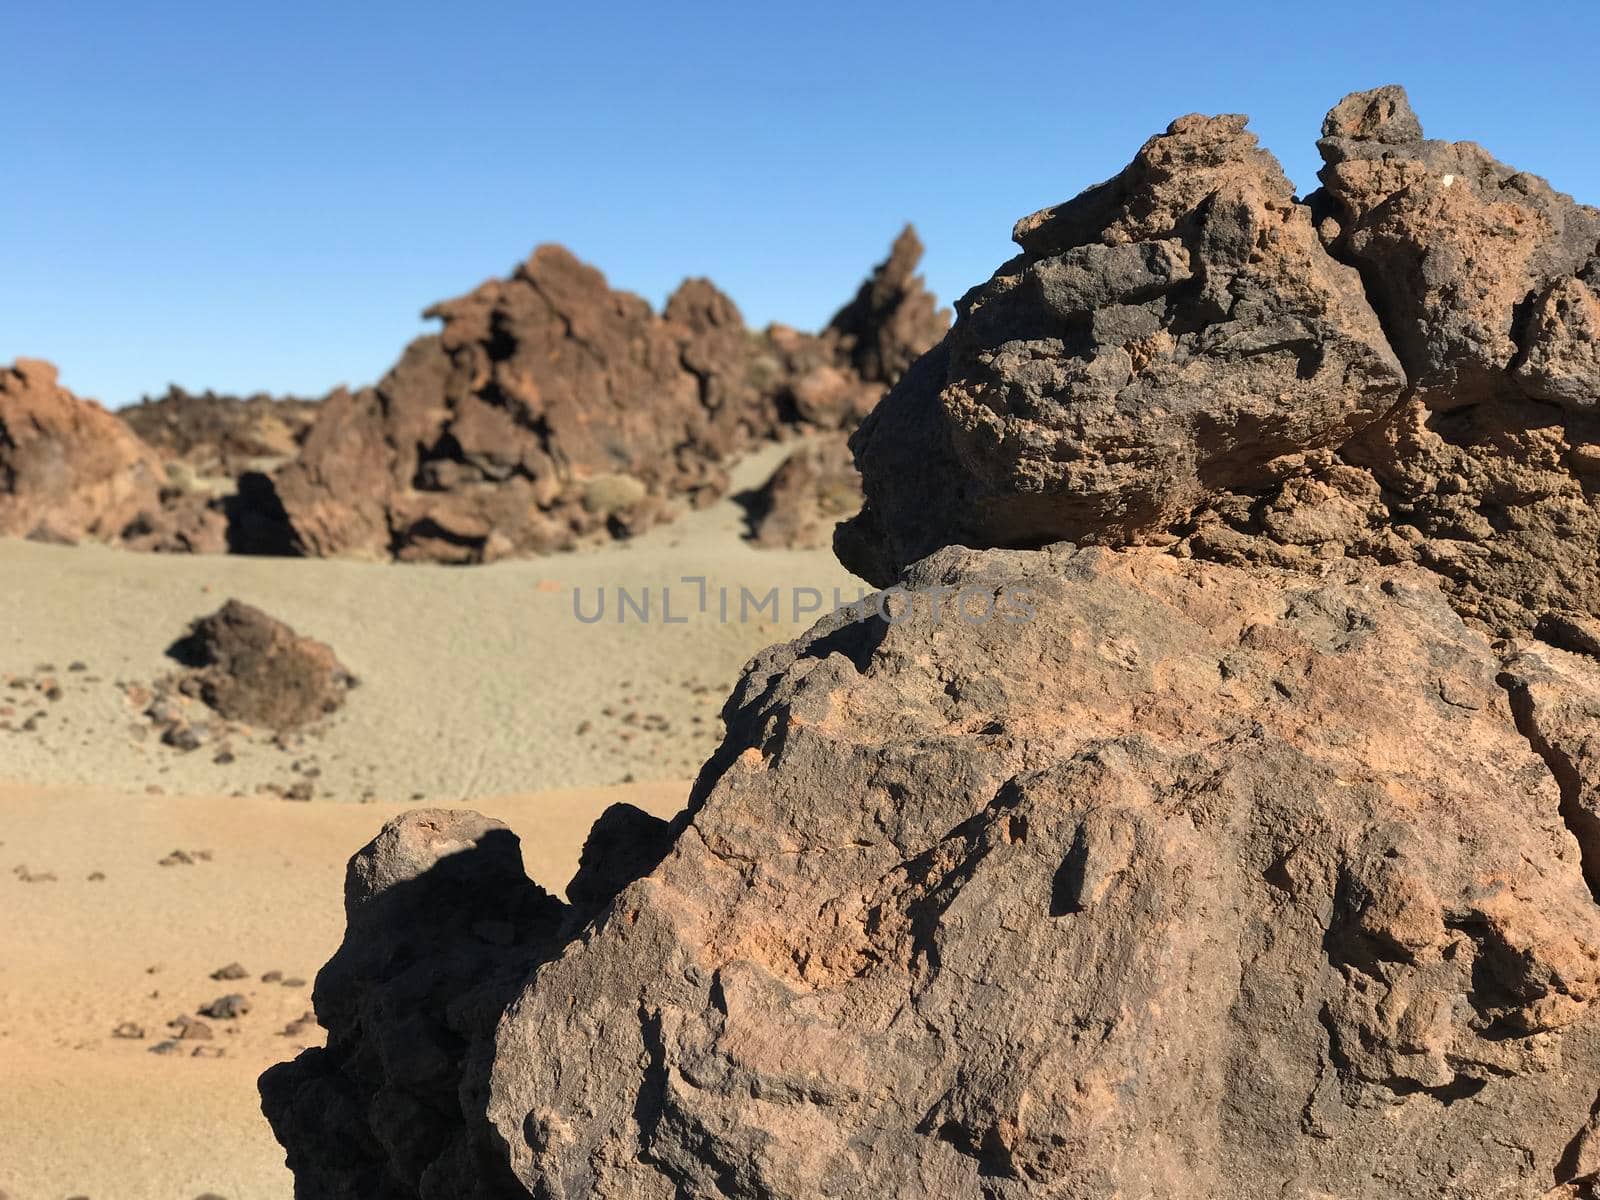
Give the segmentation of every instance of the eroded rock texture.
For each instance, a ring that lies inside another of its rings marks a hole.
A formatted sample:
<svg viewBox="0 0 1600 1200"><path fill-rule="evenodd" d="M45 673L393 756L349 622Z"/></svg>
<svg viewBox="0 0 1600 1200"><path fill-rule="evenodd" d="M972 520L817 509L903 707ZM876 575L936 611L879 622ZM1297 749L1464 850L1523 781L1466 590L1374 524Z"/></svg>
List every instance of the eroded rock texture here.
<svg viewBox="0 0 1600 1200"><path fill-rule="evenodd" d="M468 953L507 988L455 1024L425 1121L428 1155L390 1145L395 1069L380 1064L400 1018L383 1008L383 972L326 974L317 1003L373 1013L338 1044L268 1075L263 1098L309 1200L338 1192L354 1140L373 1195L624 1199L850 1197L1576 1200L1600 1188L1600 622L1585 591L1597 545L1570 442L1588 396L1591 267L1570 274L1591 214L1463 149L1426 143L1399 90L1383 89L1344 100L1327 121L1328 192L1302 206L1235 117L1180 119L1115 180L1017 226L1023 253L963 300L952 333L909 371L853 439L869 505L835 540L848 565L897 589L754 658L723 712L729 734L670 825L613 811L595 829L567 909L492 955L451 929L354 922L346 950L417 969ZM1530 242L1510 258L1449 240L1492 224Z"/></svg>
<svg viewBox="0 0 1600 1200"><path fill-rule="evenodd" d="M327 1046L267 1072L261 1080L263 1102L296 1176L296 1195L361 1200L397 1200L415 1196L475 1200L515 1195L518 1190L486 1127L472 1116L483 1107L466 1078L478 1072L465 1058L473 1048L484 1048L500 1012L527 973L553 946L563 907L523 874L518 839L500 823L466 810L423 809L394 820L350 862L345 884L346 940L315 981L315 1007L328 1035Z"/></svg>
<svg viewBox="0 0 1600 1200"><path fill-rule="evenodd" d="M788 430L852 428L878 398L892 371L936 340L943 328L930 297L910 274L921 249L908 230L839 329L815 337L776 327L762 335L748 329L731 301L703 278L686 281L658 315L637 296L612 290L600 273L556 246L541 247L513 273L427 311L445 323L440 335L418 339L376 388L330 395L298 458L275 475L275 486L301 553L472 562L565 548L597 533L626 537L670 516L675 502L697 505L718 497L727 486L723 465L731 456Z"/></svg>
<svg viewBox="0 0 1600 1200"><path fill-rule="evenodd" d="M941 544L1029 546L1056 539L1167 544L1202 557L1300 567L1339 556L1422 564L1438 574L1461 613L1493 631L1527 633L1547 611L1600 612L1600 518L1591 499L1600 457L1594 402L1600 395L1600 215L1468 143L1429 142L1398 87L1348 96L1324 124L1322 189L1301 205L1237 118L1184 118L1148 144L1122 176L1017 225L1022 254L963 300L952 334L882 405L856 438L869 506L837 543L845 561L877 583Z"/></svg>
<svg viewBox="0 0 1600 1200"><path fill-rule="evenodd" d="M59 385L55 366L39 360L21 359L0 371L0 536L25 536L68 543L84 537L113 542L144 513L157 509L165 476L162 461L123 424L93 401L81 399Z"/></svg>
<svg viewBox="0 0 1600 1200"><path fill-rule="evenodd" d="M477 1023L455 1047L461 1125L438 1145L470 1142L510 1174L492 1195L555 1197L870 1196L1525 1197L1570 1194L1595 1162L1589 1116L1600 1091L1600 920L1552 771L1519 729L1495 649L1460 622L1423 572L1337 564L1323 578L1194 562L1147 552L1060 549L1038 552L944 550L908 575L920 595L909 619L837 618L755 659L725 710L731 732L660 850L607 879L556 946L506 948L497 962L527 969L498 1022ZM330 1079L322 1051L273 1073L264 1095L308 1196L344 1195L307 1183L337 1164L360 1122L393 1120L359 1071ZM374 922L352 927L345 954L481 955L480 940ZM397 1043L398 1008L337 1054L362 1063ZM449 1195L415 1186L432 1168L387 1157L387 1195ZM343 968L318 982L319 1013L349 986ZM348 1099L324 1120L318 1096L337 1086ZM379 984L336 1003L383 1004Z"/></svg>

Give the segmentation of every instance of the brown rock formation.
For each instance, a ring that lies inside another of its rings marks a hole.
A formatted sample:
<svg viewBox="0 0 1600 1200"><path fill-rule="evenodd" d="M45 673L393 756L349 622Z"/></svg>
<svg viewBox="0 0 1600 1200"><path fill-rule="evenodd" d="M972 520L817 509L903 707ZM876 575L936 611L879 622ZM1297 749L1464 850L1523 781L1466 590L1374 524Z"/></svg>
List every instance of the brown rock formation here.
<svg viewBox="0 0 1600 1200"><path fill-rule="evenodd" d="M111 414L92 401L80 399L58 384L56 367L39 360L23 359L0 371L0 536L27 536L56 541L74 541L83 537L115 541L142 513L157 508L165 471L159 458Z"/></svg>
<svg viewBox="0 0 1600 1200"><path fill-rule="evenodd" d="M557 246L543 246L510 276L427 310L445 323L441 335L418 339L376 388L330 396L296 460L277 474L274 483L300 550L308 554L474 562L563 548L594 534L630 535L670 516L673 502L703 503L725 490L724 461L753 444L793 428L834 429L853 425L881 393L881 378L920 341L931 342L932 300L910 274L920 250L909 231L848 313L847 327L814 337L779 328L759 336L746 328L736 306L705 279L688 280L657 316L641 298L610 289L602 275ZM864 376L852 364L857 358L878 375Z"/></svg>
<svg viewBox="0 0 1600 1200"><path fill-rule="evenodd" d="M862 503L860 478L843 434L810 439L792 451L765 484L748 499L750 540L760 548L820 548L830 544L835 524L857 513Z"/></svg>
<svg viewBox="0 0 1600 1200"><path fill-rule="evenodd" d="M182 461L199 477L236 477L248 471L271 471L294 457L319 408L316 400L255 394L247 397L220 395L211 391L193 394L173 384L160 398L146 398L116 414L165 459Z"/></svg>
<svg viewBox="0 0 1600 1200"><path fill-rule="evenodd" d="M352 873L403 876L408 905L451 916L447 928L353 920L345 947L319 980L316 1001L331 1044L269 1074L263 1096L307 1196L979 1196L1413 1197L1448 1183L1459 1197L1575 1195L1600 1075L1600 921L1552 772L1519 730L1492 646L1459 622L1423 572L1334 565L1324 578L1189 562L1162 554L1063 549L1043 552L944 551L909 573L910 618L840 617L757 658L726 709L730 733L677 822L586 855L585 910L516 931L497 953L464 931L476 911L535 888L515 875L477 891L358 857ZM617 871L593 860L643 840L665 842ZM494 1000L460 983L469 976L501 980ZM425 1040L411 1012L446 1012ZM390 972L412 979L405 1005L391 994Z"/></svg>
<svg viewBox="0 0 1600 1200"><path fill-rule="evenodd" d="M1323 126L1324 189L1301 206L1236 118L1183 118L1114 180L1018 224L1022 254L966 299L952 335L880 407L855 441L869 503L862 517L840 534L840 555L876 583L941 544L1032 546L1054 540L1162 543L1199 556L1304 568L1336 556L1421 564L1438 573L1461 613L1497 632L1527 632L1547 610L1600 611L1600 516L1589 498L1600 458L1595 402L1600 395L1600 215L1467 143L1426 142L1400 88L1385 88L1344 99Z"/></svg>
<svg viewBox="0 0 1600 1200"><path fill-rule="evenodd" d="M893 386L914 362L941 339L950 324L950 311L937 309L937 302L915 271L925 250L913 227L907 224L895 241L887 260L877 266L851 302L834 315L823 335L836 343L842 360L864 380Z"/></svg>
<svg viewBox="0 0 1600 1200"><path fill-rule="evenodd" d="M1476 163L1471 153L1429 148L1397 89L1350 97L1329 115L1328 136L1392 149L1324 148L1331 163L1378 163L1336 182L1353 198L1343 218L1297 204L1235 118L1180 119L1117 179L1017 227L1023 254L965 299L951 335L915 365L854 439L869 506L836 543L854 566L897 587L754 659L723 712L729 734L670 825L613 812L595 830L568 909L500 933L496 954L459 932L472 913L447 874L363 866L445 925L359 920L316 990L331 1044L265 1076L262 1097L307 1196L496 1198L1105 1197L1578 1200L1600 1187L1600 662L1600 617L1588 601L1593 505L1547 484L1575 455L1559 449L1588 400L1591 274L1563 275L1588 214L1496 170L1419 183L1409 162ZM1430 222L1407 207L1460 186L1479 204L1512 204L1495 217L1530 243L1480 262L1448 240L1477 210ZM424 1096L408 1056L418 1006L435 1013ZM400 973L440 984L397 1005L388 981ZM496 867L508 908L542 892ZM1458 496L1505 503L1472 526ZM1366 209L1367 188L1389 177L1413 180ZM1141 547L1038 545L1065 534ZM493 995L457 982L464 959ZM1491 640L1483 625L1539 635ZM1458 569L1429 542L1457 542ZM1452 511L1458 533L1423 526Z"/></svg>

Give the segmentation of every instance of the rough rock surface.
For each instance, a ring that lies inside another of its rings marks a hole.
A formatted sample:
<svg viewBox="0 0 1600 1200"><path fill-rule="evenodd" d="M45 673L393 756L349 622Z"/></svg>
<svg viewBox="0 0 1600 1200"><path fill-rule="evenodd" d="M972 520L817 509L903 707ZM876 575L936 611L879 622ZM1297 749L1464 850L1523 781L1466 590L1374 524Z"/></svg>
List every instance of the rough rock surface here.
<svg viewBox="0 0 1600 1200"><path fill-rule="evenodd" d="M1545 279L1585 214L1492 172L1457 185L1535 197L1525 269L1534 303L1516 305L1509 358L1494 337L1500 294L1450 255L1447 221L1413 243L1429 295L1385 301L1383 279L1337 261L1412 202L1403 188L1370 212L1296 203L1235 118L1183 118L1114 181L1018 225L1023 254L964 300L945 342L917 362L853 440L869 506L835 541L851 566L896 588L754 658L723 712L728 736L669 825L613 810L595 828L568 907L490 938L401 918L358 920L317 988L325 1025L359 1009L336 1050L278 1068L263 1080L263 1099L305 1196L615 1198L1100 1197L1578 1200L1600 1189L1600 622L1586 598L1592 506L1538 488L1560 466L1536 411L1581 415L1591 319L1572 283ZM1330 163L1369 162L1402 176L1432 151L1397 88L1347 98L1330 114L1326 137L1392 147L1390 154L1325 147ZM1512 508L1458 534L1475 572L1447 570L1416 514L1493 479ZM466 913L445 872L386 869L382 854L362 877L401 875L406 905ZM418 1010L447 1013L421 1102L404 1064ZM511 908L536 892L505 860L484 891ZM1457 476L1420 485L1427 435L1449 442ZM1571 548L1520 541L1561 502ZM391 1002L389 970L437 987ZM397 966L357 974L338 964L352 954ZM1048 543L1065 531L1133 548Z"/></svg>
<svg viewBox="0 0 1600 1200"><path fill-rule="evenodd" d="M931 339L932 299L909 274L921 247L902 236L895 253L868 285L844 329L813 337L778 328L761 335L748 330L732 302L704 279L686 280L658 316L640 297L610 289L602 275L557 246L542 246L510 276L427 310L445 323L441 334L418 339L377 387L329 396L297 459L278 472L274 482L298 549L307 554L472 562L560 549L597 534L628 536L670 516L673 502L703 503L725 490L724 461L755 443L794 428L833 429L853 426L881 393L882 382L853 368L856 357L880 374Z"/></svg>
<svg viewBox="0 0 1600 1200"><path fill-rule="evenodd" d="M861 483L845 438L839 435L811 439L796 448L747 502L752 543L761 548L820 548L830 544L835 524L856 514L862 503Z"/></svg>
<svg viewBox="0 0 1600 1200"><path fill-rule="evenodd" d="M283 731L307 725L337 710L356 681L326 644L298 634L287 625L238 600L229 600L220 610L196 622L172 649L173 656L193 670L179 682L184 693L198 698L225 718Z"/></svg>
<svg viewBox="0 0 1600 1200"><path fill-rule="evenodd" d="M1264 486L1288 457L1339 444L1394 405L1405 380L1355 272L1330 257L1275 159L1258 147L1242 116L1190 116L1150 140L1122 174L1069 202L1019 221L1013 236L1024 251L960 301L953 331L883 402L855 436L869 503L839 545L848 566L875 582L887 583L901 567L944 544L1031 546L1070 537L1125 542L1165 529L1197 508L1216 488Z"/></svg>
<svg viewBox="0 0 1600 1200"><path fill-rule="evenodd" d="M330 1029L351 1028L345 1012L375 1013L348 1041L275 1070L263 1092L307 1197L359 1194L320 1185L354 1143L400 1147L361 1161L381 1196L443 1196L462 1186L460 1145L484 1156L477 1195L561 1197L872 1196L1525 1197L1577 1194L1576 1181L1600 1167L1590 1116L1600 1090L1600 920L1556 777L1518 727L1522 676L1576 656L1531 650L1513 667L1454 614L1423 571L1334 564L1323 577L1193 562L1155 553L1063 548L1040 552L944 550L905 580L918 597L908 619L845 615L755 659L726 709L730 733L659 850L623 870L590 868L585 909L488 952L482 936L362 920L317 986L318 1015ZM423 1041L377 970L353 974L340 963L356 953L405 962L436 989L415 1002L442 1005L459 955L483 957L472 978L522 970L497 1024L469 999L424 1074L441 1101L405 1125L405 1070L386 1061ZM442 913L430 873L361 864L351 874L400 873L419 908ZM530 887L506 869L472 903ZM965 589L933 617L934 588Z"/></svg>
<svg viewBox="0 0 1600 1200"><path fill-rule="evenodd" d="M182 461L199 477L237 477L247 471L271 471L294 456L319 407L316 400L255 394L247 397L189 392L173 384L161 397L148 397L116 414L165 459Z"/></svg>
<svg viewBox="0 0 1600 1200"><path fill-rule="evenodd" d="M141 514L158 508L165 473L160 459L112 415L92 401L80 399L58 384L56 367L40 360L20 359L0 372L0 536L28 536L65 543L85 537L114 542Z"/></svg>
<svg viewBox="0 0 1600 1200"><path fill-rule="evenodd" d="M516 1194L503 1156L496 1156L488 1130L473 1116L477 1098L463 1088L463 1051L485 1046L499 1013L528 971L554 943L563 907L523 874L518 838L501 824L468 810L422 809L396 819L350 861L345 884L347 938L316 979L314 999L319 1021L328 1031L327 1045L267 1072L261 1082L264 1105L296 1176L296 1195L366 1200L419 1196L471 1200Z"/></svg>
<svg viewBox="0 0 1600 1200"><path fill-rule="evenodd" d="M868 507L836 543L847 564L879 584L941 544L1032 546L1053 540L1160 543L1203 557L1301 567L1339 556L1420 564L1437 573L1462 614L1498 633L1527 633L1547 611L1600 612L1600 513L1590 499L1600 467L1600 214L1467 144L1426 141L1401 89L1390 87L1346 97L1328 116L1321 143L1324 188L1300 205L1236 118L1182 118L1112 181L1017 225L1023 253L963 300L953 332L890 396L856 436Z"/></svg>

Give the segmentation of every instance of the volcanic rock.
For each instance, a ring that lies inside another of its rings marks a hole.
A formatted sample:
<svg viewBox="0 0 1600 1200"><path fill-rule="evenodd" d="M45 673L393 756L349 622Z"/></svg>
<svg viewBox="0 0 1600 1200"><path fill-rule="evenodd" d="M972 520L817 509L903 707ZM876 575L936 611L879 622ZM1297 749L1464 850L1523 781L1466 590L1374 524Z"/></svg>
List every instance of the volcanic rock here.
<svg viewBox="0 0 1600 1200"><path fill-rule="evenodd" d="M264 1108L288 1154L299 1196L390 1198L422 1195L473 1198L514 1195L514 1184L481 1119L481 1098L461 1087L469 1056L486 1051L497 1018L533 964L553 947L563 907L523 874L518 839L502 825L467 810L422 810L399 816L351 860L344 889L348 930L341 948L317 976L313 995L317 1019L328 1032L327 1044L266 1072L261 1081ZM510 946L475 938L472 927L485 920L508 922L514 930Z"/></svg>
<svg viewBox="0 0 1600 1200"><path fill-rule="evenodd" d="M173 384L161 397L148 397L116 414L165 459L182 461L201 476L235 478L247 471L271 471L295 455L317 411L319 401L262 394L240 397L207 391L195 394Z"/></svg>
<svg viewBox="0 0 1600 1200"><path fill-rule="evenodd" d="M963 300L955 329L876 410L854 441L868 502L862 516L839 531L837 549L851 569L884 585L907 563L944 544L1026 546L1055 541L1158 544L1221 561L1306 568L1339 556L1420 564L1437 573L1460 613L1494 632L1527 634L1547 612L1600 613L1600 514L1589 498L1600 467L1600 215L1467 143L1428 142L1399 87L1347 96L1324 123L1322 189L1300 205L1289 196L1279 170L1234 117L1183 117L1115 179L1017 225L1023 253Z"/></svg>
<svg viewBox="0 0 1600 1200"><path fill-rule="evenodd" d="M53 542L70 542L85 538L114 542L142 513L157 509L164 473L160 459L123 424L93 401L80 399L58 384L56 367L39 360L21 359L0 371L0 536L25 536Z"/></svg>
<svg viewBox="0 0 1600 1200"><path fill-rule="evenodd" d="M835 524L856 514L862 504L861 483L845 438L837 435L811 439L793 450L765 484L747 499L752 543L763 548L820 548L830 544Z"/></svg>
<svg viewBox="0 0 1600 1200"><path fill-rule="evenodd" d="M603 276L558 246L542 246L507 279L490 280L471 293L426 310L445 324L441 334L417 339L376 388L331 394L305 438L301 453L272 480L296 549L303 553L466 563L561 549L593 536L631 536L672 515L675 501L701 506L727 489L723 463L746 448L792 430L851 428L876 401L897 364L937 336L931 298L911 275L920 249L913 235L905 235L837 327L815 337L776 327L762 335L750 331L732 302L704 278L685 281L658 316L640 297L611 289Z"/></svg>
<svg viewBox="0 0 1600 1200"><path fill-rule="evenodd" d="M198 621L172 649L173 655L193 670L180 681L182 691L201 700L224 718L281 731L307 725L337 710L356 681L326 644L297 634L292 628L247 604L231 599L218 611Z"/></svg>
<svg viewBox="0 0 1600 1200"><path fill-rule="evenodd" d="M907 575L908 619L842 614L755 659L726 708L729 733L670 832L670 849L616 872L581 911L497 952L470 935L470 920L539 892L515 870L514 843L491 859L452 833L439 875L409 846L435 813L401 818L351 864L356 902L344 949L319 979L315 1003L332 1041L263 1078L265 1104L307 1198L351 1194L356 1178L378 1196L963 1196L1125 1195L1410 1197L1448 1185L1460 1197L1540 1197L1574 1181L1600 1073L1600 920L1553 773L1518 727L1495 648L1460 622L1423 571L1332 564L1324 577L1185 561L1168 555L1064 547L1040 552L944 550ZM418 1007L453 1013L452 1038L419 1034ZM510 990L481 1003L465 983L500 969ZM398 997L384 975L401 964L412 989Z"/></svg>
<svg viewBox="0 0 1600 1200"><path fill-rule="evenodd" d="M875 268L854 299L833 317L823 334L837 343L843 360L863 379L893 386L915 361L940 340L950 323L950 311L937 309L937 302L916 272L924 248L913 227L907 224L893 244L889 257Z"/></svg>

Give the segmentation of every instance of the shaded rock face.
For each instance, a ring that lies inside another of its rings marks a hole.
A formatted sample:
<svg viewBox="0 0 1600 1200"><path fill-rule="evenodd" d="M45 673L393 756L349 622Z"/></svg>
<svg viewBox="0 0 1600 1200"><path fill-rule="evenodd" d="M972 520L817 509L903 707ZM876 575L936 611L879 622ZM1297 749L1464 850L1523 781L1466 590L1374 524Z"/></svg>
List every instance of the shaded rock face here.
<svg viewBox="0 0 1600 1200"><path fill-rule="evenodd" d="M166 459L182 461L199 477L236 477L248 471L271 471L294 457L319 408L316 400L258 394L243 398L211 392L191 393L173 384L161 397L148 397L116 414L145 442Z"/></svg>
<svg viewBox="0 0 1600 1200"><path fill-rule="evenodd" d="M794 449L763 486L747 498L751 542L760 548L813 549L829 546L836 523L855 515L862 503L860 477L843 434L812 439Z"/></svg>
<svg viewBox="0 0 1600 1200"><path fill-rule="evenodd" d="M1591 497L1600 451L1594 404L1600 393L1600 214L1467 144L1426 141L1401 89L1391 87L1347 97L1323 126L1324 188L1300 205L1237 118L1182 118L1117 178L1017 225L1022 254L962 301L954 330L882 404L855 439L868 507L835 543L846 563L878 584L941 544L1032 546L1057 539L1160 544L1203 557L1304 568L1340 556L1422 565L1437 573L1462 615L1498 633L1527 633L1547 610L1600 611L1600 521Z"/></svg>
<svg viewBox="0 0 1600 1200"><path fill-rule="evenodd" d="M421 1196L477 1200L517 1194L515 1184L481 1117L482 1101L466 1078L486 1074L487 1065L466 1061L464 1053L485 1046L500 1012L529 970L554 947L563 907L523 874L518 840L504 825L467 810L422 809L396 819L350 861L345 884L347 939L315 980L314 1000L328 1043L266 1073L261 1080L263 1103L296 1177L296 1195L368 1200Z"/></svg>
<svg viewBox="0 0 1600 1200"><path fill-rule="evenodd" d="M184 693L197 697L223 717L282 731L315 722L337 710L356 681L324 643L297 634L289 626L238 600L229 600L220 610L198 621L172 649L173 657L195 669L179 683Z"/></svg>
<svg viewBox="0 0 1600 1200"><path fill-rule="evenodd" d="M389 955L438 989L400 1006L381 971L330 966L318 983L318 1016L349 1039L269 1073L262 1094L306 1197L358 1194L322 1184L356 1159L346 1147L402 1144L361 1158L375 1196L681 1197L1190 1195L1208 1197L1576 1196L1578 1180L1600 1167L1590 1123L1600 1081L1600 921L1550 752L1517 727L1543 671L1593 680L1577 655L1525 648L1510 660L1456 617L1423 571L1337 563L1322 577L1194 562L1156 553L1062 548L1033 552L945 550L907 574L916 602L899 623L846 614L756 658L725 709L730 733L659 849L590 869L585 906L514 940L474 967L474 979L523 971L495 1020L462 999L420 1123L432 1160L390 1132L396 1071L384 1058L414 1043L412 1009L445 1007L458 956L490 954L460 930L354 918L341 955ZM1530 701L1569 760L1588 763L1563 714L1583 708L1564 694ZM426 870L400 885L423 911L445 912ZM485 881L485 897L532 887L506 870Z"/></svg>
<svg viewBox="0 0 1600 1200"><path fill-rule="evenodd" d="M705 279L688 280L657 315L637 296L612 290L602 275L557 246L543 246L510 276L427 310L445 324L440 335L418 339L376 388L330 395L298 458L276 474L274 483L300 552L471 563L561 549L595 535L630 536L671 515L675 501L699 506L725 491L724 460L758 442L794 428L835 429L854 425L881 393L882 383L850 365L857 351L880 372L910 351L906 338L923 339L930 299L908 275L920 250L912 237L881 271L849 332L813 337L778 328L761 335L748 330L733 303Z"/></svg>
<svg viewBox="0 0 1600 1200"><path fill-rule="evenodd" d="M72 542L84 537L113 542L144 513L157 509L165 473L160 459L112 415L92 401L80 399L58 384L56 368L40 360L21 359L0 371L0 536L27 536L49 541Z"/></svg>

